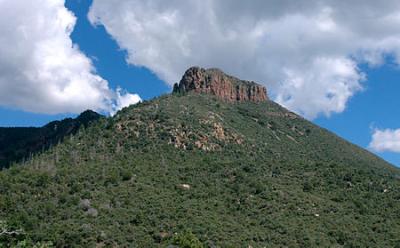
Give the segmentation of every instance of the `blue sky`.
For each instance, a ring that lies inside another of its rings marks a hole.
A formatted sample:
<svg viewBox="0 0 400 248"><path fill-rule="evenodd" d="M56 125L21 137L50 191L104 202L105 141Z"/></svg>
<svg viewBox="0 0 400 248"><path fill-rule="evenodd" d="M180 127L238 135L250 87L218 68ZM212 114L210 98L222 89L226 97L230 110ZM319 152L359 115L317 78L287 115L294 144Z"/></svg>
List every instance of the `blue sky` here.
<svg viewBox="0 0 400 248"><path fill-rule="evenodd" d="M400 99L397 94L400 89L399 78L400 80L400 72L397 66L389 65L376 69L370 69L366 68L368 79L364 84L365 88L362 92L357 94L349 101L347 109L343 112L339 114L335 114L330 117L320 117L313 122L362 147L367 148L371 140L371 135L374 128L389 128L394 129L398 128L400 119L398 107L400 103ZM400 154L392 152L376 153L393 164L400 166Z"/></svg>
<svg viewBox="0 0 400 248"><path fill-rule="evenodd" d="M287 47L279 48L283 41L277 40L272 50L282 51L265 64L259 61L264 58L262 45L252 50L229 48L229 46L252 43L251 39L236 38L235 33L229 33L235 43L228 41L224 52L217 42L213 43L202 42L212 53L203 55L198 43L193 42L195 49L200 49L195 59L187 59L189 53L180 47L173 47L180 42L190 42L191 32L179 39L181 32L171 29L175 36L172 40L168 35L162 40L164 33L162 29L151 32L130 33L131 29L120 28L114 24L122 21L118 18L130 10L130 6L109 11L119 16L113 16L101 10L111 8L103 1L94 6L89 21L88 14L93 1L67 0L65 5L77 18L71 37L72 42L78 46L81 53L92 61L95 71L90 73L99 76L108 83L107 93L113 94L119 86L128 94L132 93L137 94L143 99L150 99L171 91L171 85L184 68L196 64L208 67L217 66L237 76L261 82L270 81L268 85L275 99L289 108L304 115L315 123L364 148L368 147L376 130L390 130L389 135L400 127L399 111L400 73L396 53L392 57L389 52L376 56L375 47L369 48L372 52L359 55L357 48L346 46L352 41L344 40L342 45L338 41L319 39L310 43L313 47L321 43L326 44L315 50L321 50L314 62L307 63L314 54L314 47L309 48L307 43L301 44L289 54L285 54ZM31 109L20 104L4 104L0 103L0 126L41 126L53 120L77 115L77 111L66 109L51 111L42 107ZM383 143L384 149L375 149L377 154L393 164L400 166L400 153L392 146ZM276 29L271 29L272 34L285 35L291 40L291 34L287 34L282 31L286 25L291 25L292 21L302 29L301 22L311 25L306 18L293 20L289 19L275 21ZM180 20L175 14L167 15L163 12L161 24L149 22L145 17L138 18L137 22L143 21L143 26L151 29L169 22L166 30ZM249 69L247 65L232 62L231 57L225 61L220 58L230 52L257 65L268 67L267 76L258 72L264 67L256 67ZM335 24L339 26L339 21L335 22L334 17L323 19L332 12L324 10L317 14L318 26L325 30ZM281 56L292 56L296 54L295 60L304 61L305 67L298 67L288 63ZM279 76L269 76L276 70L275 65L290 68ZM333 79L344 82L339 89L323 83ZM345 56L331 53L337 43ZM191 18L187 25L189 30L198 26ZM321 93L321 97L310 98L307 94L314 90L316 95ZM346 27L357 28L353 20L349 19ZM340 91L340 95L332 99L324 97L328 94L335 94ZM162 64L165 58L171 59L171 66ZM253 15L260 18L267 18L254 10ZM286 12L285 6L278 6L277 11ZM299 78L306 86L297 88ZM240 10L240 6L232 6L232 12ZM157 14L156 10L150 9L148 15ZM386 40L377 40L377 44L385 44ZM289 82L282 86L274 81ZM143 12L148 6L137 6ZM388 50L392 49L393 43L387 43ZM322 63L317 62L322 56L326 56ZM183 54L175 57L175 53L181 50ZM320 70L328 70L325 74L315 72ZM104 107L98 107L103 113L107 112ZM315 84L306 85L308 81L315 81ZM126 23L136 27L139 23ZM307 37L308 33L304 32L301 36ZM269 35L261 39L272 39ZM325 92L325 88L331 88L329 92ZM249 56L250 51L257 55ZM329 6L334 9L341 6ZM172 46L175 50L167 51ZM181 22L176 26L184 26ZM387 14L383 9L382 15ZM227 20L232 17L226 15ZM303 72L309 68L310 72ZM308 11L309 7L303 6Z"/></svg>

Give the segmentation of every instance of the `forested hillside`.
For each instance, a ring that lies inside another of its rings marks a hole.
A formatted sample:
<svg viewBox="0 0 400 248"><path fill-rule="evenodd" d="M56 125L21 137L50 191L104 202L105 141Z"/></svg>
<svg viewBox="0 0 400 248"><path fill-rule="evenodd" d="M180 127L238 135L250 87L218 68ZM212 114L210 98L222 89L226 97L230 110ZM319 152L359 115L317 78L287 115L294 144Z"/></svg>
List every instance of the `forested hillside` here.
<svg viewBox="0 0 400 248"><path fill-rule="evenodd" d="M9 167L11 163L19 162L28 159L33 155L48 149L53 145L55 145L62 141L64 137L74 134L78 131L81 126L87 127L91 122L98 120L102 116L90 110L84 112L75 119L69 118L59 121L54 121L40 128L30 127L20 127L0 128L0 168Z"/></svg>
<svg viewBox="0 0 400 248"><path fill-rule="evenodd" d="M19 235L1 235L2 243L9 245L23 241L32 244L37 242L58 247L168 247L268 247L396 247L400 242L400 171L379 158L290 112L271 101L226 103L213 95L189 93L168 95L124 109L111 118L101 119L87 128L83 128L60 144L22 164L0 172L0 219L7 231L16 231Z"/></svg>

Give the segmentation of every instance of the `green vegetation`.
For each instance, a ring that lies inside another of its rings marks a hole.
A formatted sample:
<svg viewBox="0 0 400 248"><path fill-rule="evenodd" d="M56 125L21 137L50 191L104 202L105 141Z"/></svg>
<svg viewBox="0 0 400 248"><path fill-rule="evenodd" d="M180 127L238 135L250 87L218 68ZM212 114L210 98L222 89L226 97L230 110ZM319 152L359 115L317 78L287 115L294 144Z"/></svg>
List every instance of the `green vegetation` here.
<svg viewBox="0 0 400 248"><path fill-rule="evenodd" d="M185 248L201 248L205 247L203 245L193 233L187 231L181 234L176 234L173 239L173 244L177 245L178 247Z"/></svg>
<svg viewBox="0 0 400 248"><path fill-rule="evenodd" d="M62 143L25 162L0 172L0 218L9 230L24 230L23 240L32 244L39 242L60 247L299 247L394 247L400 243L400 171L372 154L289 112L273 102L228 104L208 95L167 95L124 109L112 118L99 120L87 128L82 127L75 135L65 139ZM4 247L15 245L16 240L2 240Z"/></svg>
<svg viewBox="0 0 400 248"><path fill-rule="evenodd" d="M102 116L92 111L89 110L84 112L75 119L68 118L61 121L54 121L40 128L26 127L0 128L0 169L8 167L13 163L23 161L21 160L28 159L32 155L38 152L41 152L62 141L65 137L76 133L82 125L86 127L93 121L98 120Z"/></svg>
<svg viewBox="0 0 400 248"><path fill-rule="evenodd" d="M31 247L36 248L48 248L53 247L53 243L51 242L32 242L32 240L26 239L26 235L24 231L21 229L16 229L11 227L6 223L2 221L0 221L0 248L6 247L25 248Z"/></svg>

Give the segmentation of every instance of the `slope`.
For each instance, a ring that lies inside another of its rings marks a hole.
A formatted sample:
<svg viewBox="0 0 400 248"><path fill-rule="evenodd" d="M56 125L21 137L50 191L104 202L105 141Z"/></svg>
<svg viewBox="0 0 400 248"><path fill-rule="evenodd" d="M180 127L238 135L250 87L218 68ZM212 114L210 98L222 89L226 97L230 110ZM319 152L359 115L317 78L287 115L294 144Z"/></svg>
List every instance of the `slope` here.
<svg viewBox="0 0 400 248"><path fill-rule="evenodd" d="M51 241L56 247L165 247L171 244L184 247L393 247L399 244L400 220L400 171L381 159L288 111L272 101L253 102L249 101L229 102L209 94L187 93L168 95L124 109L112 118L102 119L56 146L22 165L0 172L0 218L10 231L21 229L18 236L1 236L5 245L22 239L28 242Z"/></svg>
<svg viewBox="0 0 400 248"><path fill-rule="evenodd" d="M52 145L54 145L61 141L66 136L76 133L81 126L88 126L90 122L97 120L102 116L90 110L84 112L74 119L68 118L61 121L54 121L40 128L30 127L20 127L0 128L0 168L8 167L11 163L20 161L23 159L27 159L32 155L47 149Z"/></svg>

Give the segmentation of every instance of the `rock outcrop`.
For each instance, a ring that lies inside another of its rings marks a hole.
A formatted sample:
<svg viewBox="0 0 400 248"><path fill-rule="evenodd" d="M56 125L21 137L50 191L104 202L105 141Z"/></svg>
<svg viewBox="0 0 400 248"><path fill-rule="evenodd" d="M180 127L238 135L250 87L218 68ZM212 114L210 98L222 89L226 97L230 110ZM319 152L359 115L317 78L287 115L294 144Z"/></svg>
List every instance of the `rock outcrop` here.
<svg viewBox="0 0 400 248"><path fill-rule="evenodd" d="M268 100L266 88L254 82L241 80L226 74L218 69L205 69L197 67L191 67L184 74L180 82L175 84L173 91L175 93L182 93L191 92L211 94L231 102L237 102L247 101L260 102Z"/></svg>

